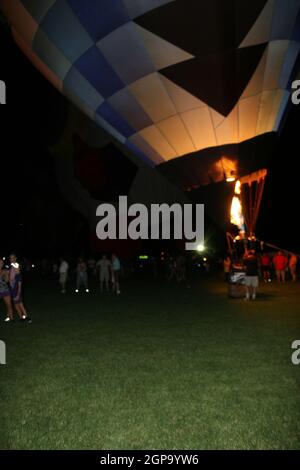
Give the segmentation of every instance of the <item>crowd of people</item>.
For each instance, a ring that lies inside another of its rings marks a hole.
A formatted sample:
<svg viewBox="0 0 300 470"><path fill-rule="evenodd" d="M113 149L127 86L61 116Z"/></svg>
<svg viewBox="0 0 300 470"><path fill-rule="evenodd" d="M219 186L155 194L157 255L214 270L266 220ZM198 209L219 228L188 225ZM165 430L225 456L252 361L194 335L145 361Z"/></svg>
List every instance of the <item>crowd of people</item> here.
<svg viewBox="0 0 300 470"><path fill-rule="evenodd" d="M228 255L223 261L223 269L226 281L231 283L233 272L243 271L243 282L245 286L245 298L255 300L260 278L267 284L275 278L278 283L284 283L288 278L293 282L297 282L297 269L298 259L297 255L291 253L288 255L281 251L271 255L265 252L258 254L252 249L246 251L241 261L235 261ZM53 263L53 274L58 277L61 293L65 294L70 285L70 279L73 273L75 278L74 287L75 292L90 292L89 281L92 276L97 276L101 293L106 292L121 293L120 286L121 263L116 254L109 255L103 254L97 262L93 257L86 260L82 258L78 259L74 269L65 258L61 257L59 263ZM11 254L9 258L9 264L5 265L4 260L0 258L0 299L4 302L6 310L5 322L13 322L16 314L20 321L32 323L24 305L22 297L22 287L23 283L20 265L15 254ZM154 278L158 277L159 259L163 265L166 280L186 284L189 288L188 262L185 253L174 256L162 254L159 258L153 257L149 261ZM210 265L207 258L203 258L203 267L208 273ZM27 262L23 267L27 271L26 266L35 266ZM43 273L43 262L40 267Z"/></svg>
<svg viewBox="0 0 300 470"><path fill-rule="evenodd" d="M6 315L5 322L10 322L14 321L14 313L16 312L20 321L30 323L32 322L27 312L22 299L22 276L19 263L15 254L11 254L9 258L9 268L5 267L4 260L0 258L0 299L3 299L6 309Z"/></svg>
<svg viewBox="0 0 300 470"><path fill-rule="evenodd" d="M292 282L297 282L297 270L298 258L296 254L291 253L288 255L281 251L279 251L272 256L265 252L261 254L256 256L258 265L258 273L264 282L271 282L274 275L279 283L285 283L288 273ZM234 263L229 255L224 258L223 263L223 268L226 282L228 281L232 270L234 267ZM249 252L254 250L249 250Z"/></svg>
<svg viewBox="0 0 300 470"><path fill-rule="evenodd" d="M121 265L119 258L114 253L111 257L103 253L98 262L92 257L87 259L79 258L76 263L71 266L65 258L61 258L58 264L54 263L53 268L54 273L58 275L62 293L66 293L67 287L67 281L74 277L74 288L76 293L90 291L89 282L91 278L97 276L101 292L114 292L120 295L120 277L129 277L137 272L141 272L141 268L147 268L147 270L153 277L153 279L161 278L178 283L188 284L189 274L188 276L189 264L186 255L181 253L175 255L173 254L163 253L158 256L146 256L147 262L145 263L138 259L125 260Z"/></svg>
<svg viewBox="0 0 300 470"><path fill-rule="evenodd" d="M15 254L9 255L9 264L5 265L5 258L0 258L0 300L2 299L4 303L6 311L5 323L7 323L15 321L15 312L21 322L31 323L32 321L25 308L22 297L23 285L23 280L20 265ZM99 276L100 288L101 292L106 291L111 291L120 294L120 278L121 264L119 258L114 254L110 257L103 254L98 262L90 259L86 262L83 258L79 258L75 270L75 292L78 293L82 291L89 292L89 274ZM66 293L68 282L70 275L70 266L68 261L63 256L58 264L53 264L53 271L58 277L61 293ZM27 260L22 268L29 272L29 266ZM42 271L46 266L41 265ZM32 269L35 266L30 263Z"/></svg>
<svg viewBox="0 0 300 470"><path fill-rule="evenodd" d="M76 281L75 292L78 293L81 291L89 292L89 273L99 276L100 287L101 293L105 290L115 292L116 294L120 294L120 276L121 264L119 258L113 253L110 259L107 255L103 254L100 260L96 262L92 259L86 261L82 258L79 257L76 268ZM61 293L66 293L67 283L69 276L70 266L65 258L61 258L59 266L54 266L54 271L58 270L59 278L59 282L61 289Z"/></svg>
<svg viewBox="0 0 300 470"><path fill-rule="evenodd" d="M246 251L241 262L234 263L228 255L223 261L223 267L225 279L228 283L231 279L231 273L238 270L243 271L245 275L244 279L245 287L245 296L246 300L251 299L255 301L260 278L266 283L271 282L274 274L278 283L285 283L287 275L288 273L292 282L297 282L297 270L298 258L296 254L291 253L288 255L281 251L279 251L272 256L264 252L259 255L252 249Z"/></svg>

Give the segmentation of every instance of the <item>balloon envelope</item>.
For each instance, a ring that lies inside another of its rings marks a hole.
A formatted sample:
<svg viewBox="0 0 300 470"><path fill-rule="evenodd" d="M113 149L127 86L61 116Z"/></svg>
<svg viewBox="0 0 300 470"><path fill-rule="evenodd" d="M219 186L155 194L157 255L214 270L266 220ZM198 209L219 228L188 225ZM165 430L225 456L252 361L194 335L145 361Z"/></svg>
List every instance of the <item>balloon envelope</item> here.
<svg viewBox="0 0 300 470"><path fill-rule="evenodd" d="M205 184L222 180L226 174L243 166L243 142L254 142L248 152L258 168L264 151L255 142L267 134L278 131L290 99L290 86L298 63L300 46L300 0L201 0L92 0L0 0L3 10L11 24L15 41L34 64L60 91L115 138L151 164L159 167L185 189L194 184Z"/></svg>

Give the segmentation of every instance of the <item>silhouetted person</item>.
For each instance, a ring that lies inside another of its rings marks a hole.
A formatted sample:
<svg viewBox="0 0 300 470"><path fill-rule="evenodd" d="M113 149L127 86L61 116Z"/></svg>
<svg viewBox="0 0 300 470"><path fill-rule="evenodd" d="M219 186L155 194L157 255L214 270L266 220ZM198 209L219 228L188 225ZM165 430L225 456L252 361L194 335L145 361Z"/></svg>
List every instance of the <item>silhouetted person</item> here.
<svg viewBox="0 0 300 470"><path fill-rule="evenodd" d="M66 284L68 276L69 265L65 259L64 258L60 258L59 273L59 283L61 287L61 293L65 293L66 291Z"/></svg>
<svg viewBox="0 0 300 470"><path fill-rule="evenodd" d="M109 289L109 283L112 271L112 264L111 262L104 254L99 262L98 260L97 267L99 271L100 285L101 292L103 292L103 286L105 285L106 290L108 293Z"/></svg>
<svg viewBox="0 0 300 470"><path fill-rule="evenodd" d="M231 258L228 256L226 256L223 261L223 266L224 278L226 282L229 282L229 280L231 269L232 261L231 263Z"/></svg>
<svg viewBox="0 0 300 470"><path fill-rule="evenodd" d="M289 261L289 267L291 278L293 282L296 282L297 278L297 265L298 259L296 255L295 254L291 254Z"/></svg>
<svg viewBox="0 0 300 470"><path fill-rule="evenodd" d="M3 299L4 302L6 307L6 315L5 322L8 322L13 320L13 310L12 305L9 284L8 286L9 280L9 274L8 270L4 268L4 262L1 258L0 261L0 299Z"/></svg>
<svg viewBox="0 0 300 470"><path fill-rule="evenodd" d="M81 287L82 287L82 285L86 292L89 292L88 283L87 265L83 259L79 258L76 270L77 271L76 280L76 292L78 293Z"/></svg>
<svg viewBox="0 0 300 470"><path fill-rule="evenodd" d="M271 261L269 255L265 253L263 253L261 257L261 262L260 260L262 276L264 281L265 282L269 282L271 281L271 277L270 273L271 269Z"/></svg>
<svg viewBox="0 0 300 470"><path fill-rule="evenodd" d="M118 294L120 294L120 273L121 267L120 262L118 258L114 253L112 256L112 279L113 291L117 293Z"/></svg>

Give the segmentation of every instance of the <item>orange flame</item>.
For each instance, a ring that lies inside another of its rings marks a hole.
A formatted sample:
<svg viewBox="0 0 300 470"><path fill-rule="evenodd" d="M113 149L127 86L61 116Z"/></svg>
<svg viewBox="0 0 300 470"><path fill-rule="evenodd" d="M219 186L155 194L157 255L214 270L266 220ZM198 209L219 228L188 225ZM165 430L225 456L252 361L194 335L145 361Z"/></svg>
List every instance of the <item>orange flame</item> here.
<svg viewBox="0 0 300 470"><path fill-rule="evenodd" d="M240 231L244 231L244 218L242 204L239 196L241 193L241 185L240 181L237 181L235 185L235 194L233 197L231 205L230 219L232 224L236 225L240 230Z"/></svg>
<svg viewBox="0 0 300 470"><path fill-rule="evenodd" d="M241 182L238 180L237 179L235 186L235 193L236 195L240 195L241 193Z"/></svg>

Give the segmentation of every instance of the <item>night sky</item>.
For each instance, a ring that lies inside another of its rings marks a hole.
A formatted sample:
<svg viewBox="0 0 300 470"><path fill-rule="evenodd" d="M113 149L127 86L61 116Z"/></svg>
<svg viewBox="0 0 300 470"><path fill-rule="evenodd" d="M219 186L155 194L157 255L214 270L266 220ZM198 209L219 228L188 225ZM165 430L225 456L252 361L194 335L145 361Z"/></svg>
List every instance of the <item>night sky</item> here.
<svg viewBox="0 0 300 470"><path fill-rule="evenodd" d="M63 200L56 183L54 172L54 163L47 149L50 144L56 141L63 129L66 118L67 108L65 98L58 93L31 64L13 43L5 27L0 25L0 79L5 81L7 86L7 106L0 106L1 142L1 229L0 254L15 250L31 256L52 256L64 252L74 252L87 241L88 228L86 221ZM292 106L280 136L276 152L271 161L257 231L258 237L287 249L300 253L300 241L297 227L298 223L299 176L297 170L300 111L300 106ZM208 229L216 233L217 245L224 235L214 226Z"/></svg>

